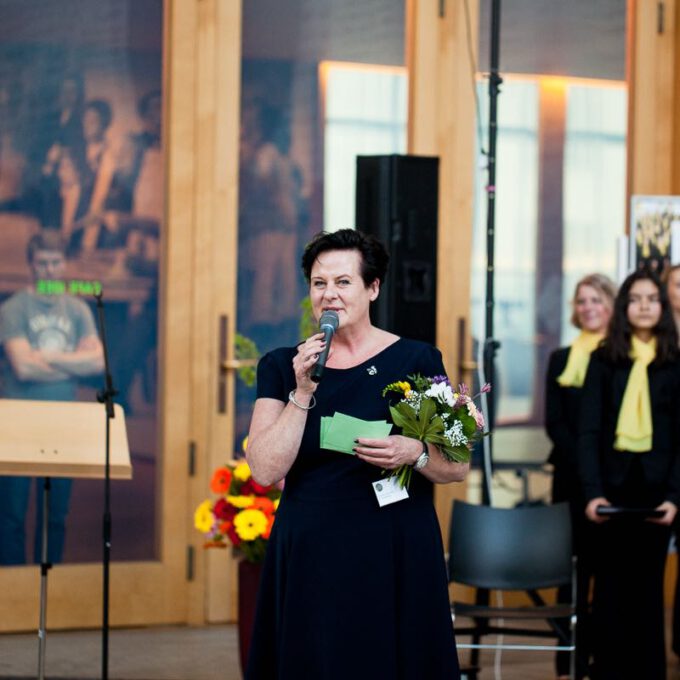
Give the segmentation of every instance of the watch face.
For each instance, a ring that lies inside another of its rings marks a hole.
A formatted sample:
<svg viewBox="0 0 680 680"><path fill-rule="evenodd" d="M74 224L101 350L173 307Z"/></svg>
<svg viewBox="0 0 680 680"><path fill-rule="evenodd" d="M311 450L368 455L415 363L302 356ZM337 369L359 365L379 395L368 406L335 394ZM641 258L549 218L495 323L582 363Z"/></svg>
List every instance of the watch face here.
<svg viewBox="0 0 680 680"><path fill-rule="evenodd" d="M422 469L429 461L429 456L427 452L423 452L414 465L414 469L418 470Z"/></svg>

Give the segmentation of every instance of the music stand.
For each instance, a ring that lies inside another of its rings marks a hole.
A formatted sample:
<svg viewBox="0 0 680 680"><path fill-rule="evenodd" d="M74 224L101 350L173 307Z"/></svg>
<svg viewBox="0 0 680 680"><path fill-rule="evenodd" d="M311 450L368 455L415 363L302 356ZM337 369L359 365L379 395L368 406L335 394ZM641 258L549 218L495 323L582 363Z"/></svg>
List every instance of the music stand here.
<svg viewBox="0 0 680 680"><path fill-rule="evenodd" d="M3 424L3 435L0 439L0 475L12 476L44 477L43 494L43 524L42 528L40 614L39 632L38 679L44 680L45 666L47 583L48 570L53 566L47 562L47 550L50 477L83 478L105 478L105 459L101 450L106 424L101 417L101 405L97 403L40 401L0 399L0 420ZM132 473L123 408L119 405L114 405L116 417L110 421L110 478L115 479L132 479Z"/></svg>

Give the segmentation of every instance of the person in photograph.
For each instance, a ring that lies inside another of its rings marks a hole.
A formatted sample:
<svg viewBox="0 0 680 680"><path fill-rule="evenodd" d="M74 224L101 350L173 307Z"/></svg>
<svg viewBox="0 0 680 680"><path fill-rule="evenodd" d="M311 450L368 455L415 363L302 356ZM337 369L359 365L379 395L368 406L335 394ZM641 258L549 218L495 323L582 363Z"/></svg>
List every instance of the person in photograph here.
<svg viewBox="0 0 680 680"><path fill-rule="evenodd" d="M273 336L287 335L288 325L296 331L299 299L299 287L295 264L297 257L297 235L301 217L301 173L290 154L290 137L279 111L258 99L248 99L244 106L241 123L239 193L239 257L244 274L240 307L244 331L261 347L267 346Z"/></svg>
<svg viewBox="0 0 680 680"><path fill-rule="evenodd" d="M0 212L14 212L19 210L22 191L22 181L27 162L20 118L18 111L18 88L15 82L11 80L0 80Z"/></svg>
<svg viewBox="0 0 680 680"><path fill-rule="evenodd" d="M70 216L65 216L61 226L63 234L68 237L74 231L75 248L88 253L98 247L107 247L106 237L107 233L104 222L104 211L115 170L115 157L107 133L112 122L112 110L109 103L102 99L95 99L87 102L84 107L82 120L84 145L82 154L75 158L70 154L72 160L76 161L78 196L77 205L72 222ZM111 235L110 240L115 241L115 236Z"/></svg>
<svg viewBox="0 0 680 680"><path fill-rule="evenodd" d="M141 130L128 135L118 155L113 183L107 203L108 209L142 218L155 219L158 227L163 218L163 171L161 145L162 119L162 98L160 90L151 90L138 100L137 110L141 123Z"/></svg>
<svg viewBox="0 0 680 680"><path fill-rule="evenodd" d="M585 513L593 527L594 569L593 623L592 628L594 661L591 677L595 680L661 680L666 678L664 627L664 572L672 525L680 502L680 367L677 335L665 288L652 271L638 270L625 279L616 297L611 321L603 344L592 353L582 391L578 440L579 470L586 504ZM626 513L611 517L601 513L612 507L624 508Z"/></svg>
<svg viewBox="0 0 680 680"><path fill-rule="evenodd" d="M161 145L162 119L162 98L160 90L151 90L139 99L137 109L142 125L141 130L129 135L118 157L118 163L107 205L107 218L121 235L125 254L125 269L128 274L152 281L150 289L143 303L131 304L127 310L121 339L113 353L115 380L119 395L117 400L129 416L136 411L140 401L135 401L132 388L134 378L139 374L142 387L141 394L149 402L155 402L155 385L157 361L156 349L158 340L158 278L160 254L160 232L164 216L163 161Z"/></svg>
<svg viewBox="0 0 680 680"><path fill-rule="evenodd" d="M576 676L577 680L587 676L591 651L589 597L592 572L592 531L584 515L585 504L579 483L577 454L578 426L582 388L591 354L604 338L612 314L616 289L615 284L605 275L594 273L584 277L577 282L573 297L571 322L580 332L571 345L557 349L550 355L546 378L545 405L545 428L553 446L548 460L553 466L552 503L566 502L570 504L572 523L572 546L577 559L577 612L578 620L577 633ZM569 652L557 652L556 669L559 678L570 677L570 656ZM571 585L560 589L558 599L562 602L572 602ZM564 620L563 624L567 629L570 623Z"/></svg>
<svg viewBox="0 0 680 680"><path fill-rule="evenodd" d="M100 373L103 369L103 354L92 313L84 301L62 292L53 284L64 280L66 263L64 240L56 230L43 230L28 241L27 258L33 282L30 286L15 293L0 306L0 341L6 358L1 367L1 394L2 398L57 401L71 401L75 399L79 378ZM24 477L0 477L0 565L22 564L26 562L26 532L25 525L32 480ZM71 485L71 479L55 478L51 484L48 529L48 562L54 563L62 561ZM42 510L41 494L37 493L37 521L33 557L36 562L40 561Z"/></svg>
<svg viewBox="0 0 680 680"><path fill-rule="evenodd" d="M83 131L84 81L81 73L71 72L62 77L55 97L49 99L50 87L39 90L45 100L43 106L33 110L33 121L30 128L31 150L26 174L24 179L25 185L21 205L21 210L35 216L43 227L60 229L65 222L69 231L76 214L79 197L77 167L85 146Z"/></svg>
<svg viewBox="0 0 680 680"><path fill-rule="evenodd" d="M446 376L440 351L430 345L396 336L371 324L369 304L377 298L385 278L389 257L383 243L351 228L317 235L304 249L302 267L309 289L313 316L318 320L325 311L334 310L340 319L321 382L313 382L310 374L324 348L323 335L317 332L295 347L283 347L267 353L258 364L257 391L246 452L254 480L264 486L286 479L283 494L270 537L262 576L246 680L314 678L389 678L443 680L460 678L448 593L448 581L440 530L433 504L433 484L463 481L470 465L448 461L435 446L398 434L379 439L356 438L353 456L320 448L321 419L339 412L365 420L392 420L383 388L412 374ZM380 507L372 484L403 464L415 466L407 498Z"/></svg>

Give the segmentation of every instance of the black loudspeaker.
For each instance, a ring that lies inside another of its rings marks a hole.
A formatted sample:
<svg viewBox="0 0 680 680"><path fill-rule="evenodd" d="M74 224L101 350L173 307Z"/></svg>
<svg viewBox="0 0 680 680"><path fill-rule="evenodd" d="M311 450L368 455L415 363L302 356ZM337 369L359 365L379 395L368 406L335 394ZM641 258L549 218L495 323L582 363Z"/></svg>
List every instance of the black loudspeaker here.
<svg viewBox="0 0 680 680"><path fill-rule="evenodd" d="M356 229L376 237L384 243L390 253L390 264L386 281L382 284L380 294L371 311L372 321L377 326L401 336L436 344L437 229L438 215L438 176L439 158L433 157L390 155L386 156L357 156L356 217Z"/></svg>

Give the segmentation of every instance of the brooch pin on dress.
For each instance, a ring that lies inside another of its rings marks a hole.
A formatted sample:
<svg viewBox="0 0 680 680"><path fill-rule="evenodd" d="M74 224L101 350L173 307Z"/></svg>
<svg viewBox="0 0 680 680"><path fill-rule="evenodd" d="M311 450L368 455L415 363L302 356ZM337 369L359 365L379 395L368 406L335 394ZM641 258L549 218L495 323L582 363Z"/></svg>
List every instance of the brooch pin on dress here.
<svg viewBox="0 0 680 680"><path fill-rule="evenodd" d="M367 370L368 374L372 376L377 374L377 368L373 365L367 368Z"/></svg>

